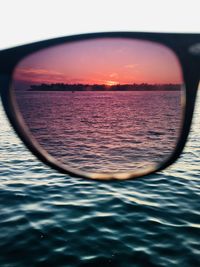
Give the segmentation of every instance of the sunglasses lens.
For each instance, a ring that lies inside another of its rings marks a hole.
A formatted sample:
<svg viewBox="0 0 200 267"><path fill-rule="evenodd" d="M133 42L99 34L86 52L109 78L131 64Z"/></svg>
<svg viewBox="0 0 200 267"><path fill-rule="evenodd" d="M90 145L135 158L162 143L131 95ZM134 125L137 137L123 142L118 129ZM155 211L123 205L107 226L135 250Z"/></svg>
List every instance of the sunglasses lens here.
<svg viewBox="0 0 200 267"><path fill-rule="evenodd" d="M79 41L75 41L43 49L28 56L19 62L14 71L12 87L22 126L28 128L30 140L36 143L41 150L47 152L59 162L75 170L92 173L128 173L140 175L158 167L170 157L174 151L179 137L182 124L183 104L183 81L181 68L178 60L173 51L161 44L149 41L124 38L99 38Z"/></svg>

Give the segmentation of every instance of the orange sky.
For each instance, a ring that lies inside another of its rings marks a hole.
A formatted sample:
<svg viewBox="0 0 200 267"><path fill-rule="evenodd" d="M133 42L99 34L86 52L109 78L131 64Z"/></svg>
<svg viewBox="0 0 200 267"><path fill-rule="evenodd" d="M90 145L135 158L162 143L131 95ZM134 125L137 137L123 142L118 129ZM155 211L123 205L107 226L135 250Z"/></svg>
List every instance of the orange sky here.
<svg viewBox="0 0 200 267"><path fill-rule="evenodd" d="M143 83L182 83L182 76L178 60L171 50L159 44L140 40L116 38L102 38L90 40L75 42L57 46L42 50L29 56L22 60L16 69L14 75L14 79L21 82L33 84L36 83L65 83L104 84L109 85L120 84Z"/></svg>

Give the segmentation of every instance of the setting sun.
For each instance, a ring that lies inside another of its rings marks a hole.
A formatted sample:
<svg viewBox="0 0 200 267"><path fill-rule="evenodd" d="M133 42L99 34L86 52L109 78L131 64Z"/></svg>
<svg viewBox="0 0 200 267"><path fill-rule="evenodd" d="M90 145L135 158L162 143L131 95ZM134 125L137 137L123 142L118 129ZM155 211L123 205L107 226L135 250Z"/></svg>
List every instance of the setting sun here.
<svg viewBox="0 0 200 267"><path fill-rule="evenodd" d="M115 81L108 80L110 81L106 81L105 83L107 86L111 86L119 84Z"/></svg>

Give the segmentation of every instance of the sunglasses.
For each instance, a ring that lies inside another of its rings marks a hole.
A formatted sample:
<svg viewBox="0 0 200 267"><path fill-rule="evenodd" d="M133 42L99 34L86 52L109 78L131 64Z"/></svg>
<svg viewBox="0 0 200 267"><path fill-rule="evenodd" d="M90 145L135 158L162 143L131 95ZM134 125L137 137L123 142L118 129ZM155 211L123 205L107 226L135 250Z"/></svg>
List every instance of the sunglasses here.
<svg viewBox="0 0 200 267"><path fill-rule="evenodd" d="M0 77L2 102L8 118L19 137L33 154L43 162L61 172L77 177L106 180L117 179L121 180L139 177L163 170L175 161L180 155L185 145L191 124L198 85L200 77L200 34L146 33L114 32L112 33L101 33L87 34L65 37L34 43L0 51Z"/></svg>

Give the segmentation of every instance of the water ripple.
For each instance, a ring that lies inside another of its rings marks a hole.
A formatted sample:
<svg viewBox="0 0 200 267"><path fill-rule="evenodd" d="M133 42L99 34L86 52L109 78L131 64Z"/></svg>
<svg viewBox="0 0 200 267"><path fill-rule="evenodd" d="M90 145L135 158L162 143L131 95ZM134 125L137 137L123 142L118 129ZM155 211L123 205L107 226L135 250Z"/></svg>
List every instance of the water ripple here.
<svg viewBox="0 0 200 267"><path fill-rule="evenodd" d="M3 119L2 121L3 129L0 133L0 169L1 175L0 182L0 267L44 267L54 266L62 267L67 266L71 267L97 266L130 267L153 266L174 267L178 266L189 267L195 267L200 266L200 184L199 155L200 151L199 132L199 123L194 124L192 134L182 157L175 165L160 173L132 181L128 181L104 183L76 178L67 177L49 169L40 163L24 148ZM200 116L200 110L195 112Z"/></svg>

